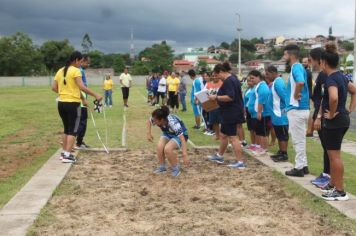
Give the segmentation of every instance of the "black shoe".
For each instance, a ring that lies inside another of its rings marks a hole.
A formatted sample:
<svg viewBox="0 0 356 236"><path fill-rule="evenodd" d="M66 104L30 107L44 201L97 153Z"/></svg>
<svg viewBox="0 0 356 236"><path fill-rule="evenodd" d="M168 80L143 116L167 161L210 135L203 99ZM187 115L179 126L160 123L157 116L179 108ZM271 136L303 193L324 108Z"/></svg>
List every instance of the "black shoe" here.
<svg viewBox="0 0 356 236"><path fill-rule="evenodd" d="M64 156L62 159L62 162L65 163L75 163L77 161L75 157L71 154L67 157Z"/></svg>
<svg viewBox="0 0 356 236"><path fill-rule="evenodd" d="M285 172L286 175L289 176L300 177L304 177L304 173L303 169L297 170L299 169L294 168L290 170Z"/></svg>
<svg viewBox="0 0 356 236"><path fill-rule="evenodd" d="M275 158L276 158L282 154L283 153L279 150L276 154L270 156L270 158L274 159Z"/></svg>
<svg viewBox="0 0 356 236"><path fill-rule="evenodd" d="M303 166L303 171L305 175L309 174L310 173L308 167L309 166L305 166L304 168Z"/></svg>
<svg viewBox="0 0 356 236"><path fill-rule="evenodd" d="M284 162L288 161L288 155L284 154L280 154L282 155L279 155L275 157L274 157L271 159L275 162Z"/></svg>
<svg viewBox="0 0 356 236"><path fill-rule="evenodd" d="M199 130L200 128L201 127L196 125L192 127L194 128L192 129L196 129Z"/></svg>

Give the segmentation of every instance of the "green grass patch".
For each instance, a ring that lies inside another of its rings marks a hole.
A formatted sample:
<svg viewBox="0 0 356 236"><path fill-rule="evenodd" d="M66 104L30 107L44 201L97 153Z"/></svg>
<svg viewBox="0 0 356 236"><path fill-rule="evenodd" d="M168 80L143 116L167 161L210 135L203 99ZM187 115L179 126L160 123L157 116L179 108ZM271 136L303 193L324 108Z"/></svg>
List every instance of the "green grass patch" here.
<svg viewBox="0 0 356 236"><path fill-rule="evenodd" d="M346 235L356 235L356 220L350 219L341 213L336 209L328 204L323 200L313 195L291 180L290 180L283 175L276 171L273 171L273 174L276 179L281 185L284 190L285 191L292 194L295 197L301 202L301 206L306 210L311 211L321 217L324 225L330 225L338 229Z"/></svg>

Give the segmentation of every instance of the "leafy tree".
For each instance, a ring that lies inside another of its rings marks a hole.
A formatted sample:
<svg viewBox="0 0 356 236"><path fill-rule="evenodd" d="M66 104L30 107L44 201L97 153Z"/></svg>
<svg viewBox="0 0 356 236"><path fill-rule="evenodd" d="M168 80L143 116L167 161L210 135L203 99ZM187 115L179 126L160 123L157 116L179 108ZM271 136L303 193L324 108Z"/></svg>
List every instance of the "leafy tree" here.
<svg viewBox="0 0 356 236"><path fill-rule="evenodd" d="M93 44L88 33L86 33L83 38L81 45L83 49L83 53L84 53L88 54L92 48L93 46Z"/></svg>
<svg viewBox="0 0 356 236"><path fill-rule="evenodd" d="M154 68L159 67L161 71L166 70L171 70L172 68L172 64L174 56L173 53L174 52L170 46L165 42L167 41L162 41L161 44L155 44L150 47L146 48L138 54L139 62L134 63L132 71L136 74L139 74L143 72L146 74L154 69Z"/></svg>
<svg viewBox="0 0 356 236"><path fill-rule="evenodd" d="M225 49L229 49L230 47L230 45L226 42L222 42L219 47Z"/></svg>
<svg viewBox="0 0 356 236"><path fill-rule="evenodd" d="M40 50L42 54L44 63L46 66L48 71L52 73L56 71L60 68L64 66L66 62L69 58L71 54L75 49L74 48L69 42L66 38L65 40L61 41L55 41L51 40L51 41L44 42L40 48Z"/></svg>
<svg viewBox="0 0 356 236"><path fill-rule="evenodd" d="M203 68L207 68L207 64L208 65L206 61L202 60L199 60L198 63L198 65L197 65L199 69Z"/></svg>
<svg viewBox="0 0 356 236"><path fill-rule="evenodd" d="M123 71L125 67L125 61L122 55L120 54L108 54L103 56L103 67L108 68L113 68L115 72L115 73L119 73Z"/></svg>
<svg viewBox="0 0 356 236"><path fill-rule="evenodd" d="M93 68L100 68L104 67L104 63L103 60L104 54L101 52L97 50L93 50L95 51L91 51L88 53L88 57L89 55L91 61L91 65L89 65Z"/></svg>
<svg viewBox="0 0 356 236"><path fill-rule="evenodd" d="M339 42L340 46L346 50L347 51L353 51L354 47L354 44L352 42L348 41L344 40L346 41L343 41Z"/></svg>
<svg viewBox="0 0 356 236"><path fill-rule="evenodd" d="M11 36L0 38L0 75L12 76L21 75L32 75L40 73L44 68L41 58L41 54L37 48L33 43L31 38L26 34L19 32Z"/></svg>

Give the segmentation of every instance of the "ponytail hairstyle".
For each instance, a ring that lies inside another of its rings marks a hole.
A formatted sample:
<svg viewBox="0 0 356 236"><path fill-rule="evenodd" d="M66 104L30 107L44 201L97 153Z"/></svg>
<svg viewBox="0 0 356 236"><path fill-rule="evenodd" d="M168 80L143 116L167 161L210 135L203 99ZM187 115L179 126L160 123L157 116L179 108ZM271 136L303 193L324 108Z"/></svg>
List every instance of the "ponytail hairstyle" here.
<svg viewBox="0 0 356 236"><path fill-rule="evenodd" d="M77 60L81 60L83 57L83 55L78 51L74 51L70 56L69 60L67 61L65 65L63 74L64 76L64 85L66 85L66 81L65 78L67 74L68 69L71 64Z"/></svg>
<svg viewBox="0 0 356 236"><path fill-rule="evenodd" d="M337 51L337 47L335 43L327 43L325 47L325 51L322 51L320 58L321 60L325 61L328 66L333 69L337 68L337 67L339 63L339 55Z"/></svg>
<svg viewBox="0 0 356 236"><path fill-rule="evenodd" d="M231 71L231 67L229 63L230 62L225 62L223 63L217 64L214 68L214 73L219 74L221 72L229 72Z"/></svg>
<svg viewBox="0 0 356 236"><path fill-rule="evenodd" d="M168 116L170 112L169 108L167 106L163 106L157 109L152 112L152 117L158 120L167 119Z"/></svg>

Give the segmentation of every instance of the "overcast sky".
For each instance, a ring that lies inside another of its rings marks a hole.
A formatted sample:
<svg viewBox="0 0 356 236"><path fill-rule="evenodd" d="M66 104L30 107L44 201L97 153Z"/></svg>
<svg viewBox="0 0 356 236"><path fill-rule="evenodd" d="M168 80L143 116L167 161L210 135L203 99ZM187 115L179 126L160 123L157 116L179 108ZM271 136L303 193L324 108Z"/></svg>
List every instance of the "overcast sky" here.
<svg viewBox="0 0 356 236"><path fill-rule="evenodd" d="M27 32L38 45L47 40L61 40L67 37L79 50L82 38L85 33L89 33L95 48L105 52L129 52L131 27L134 31L135 46L137 52L154 43L165 40L180 53L188 47L207 47L213 44L218 44L223 41L231 42L236 35L237 17L235 13L240 12L244 38L258 37L262 36L266 38L282 35L289 37L302 37L328 33L328 27L332 25L334 35L352 36L354 29L354 0L177 0L57 0L0 0L0 35L10 35L18 31Z"/></svg>

